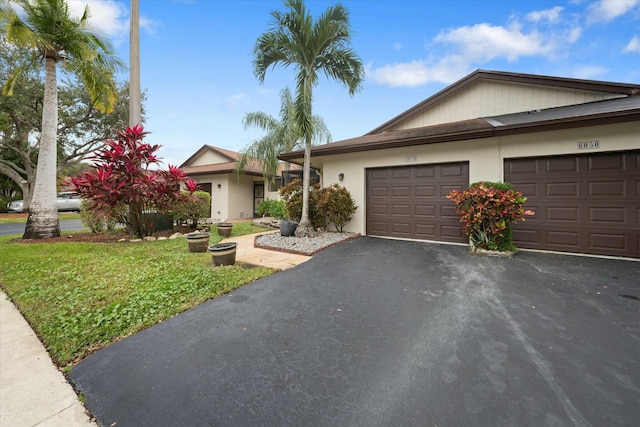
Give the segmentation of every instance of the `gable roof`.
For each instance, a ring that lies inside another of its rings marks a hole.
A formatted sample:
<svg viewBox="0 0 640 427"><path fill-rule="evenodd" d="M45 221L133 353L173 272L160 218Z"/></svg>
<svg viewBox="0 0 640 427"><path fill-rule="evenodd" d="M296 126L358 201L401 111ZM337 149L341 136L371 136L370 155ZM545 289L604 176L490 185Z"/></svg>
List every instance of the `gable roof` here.
<svg viewBox="0 0 640 427"><path fill-rule="evenodd" d="M370 133L360 137L340 141L310 148L312 156L321 156L418 145L483 138L506 135L520 134L634 121L640 121L640 95L623 98L619 98L583 104L552 108L543 110L474 119L422 127L376 133ZM304 157L304 149L278 156L282 160L290 161Z"/></svg>
<svg viewBox="0 0 640 427"><path fill-rule="evenodd" d="M426 110L441 100L450 96L478 80L489 80L541 86L557 87L567 89L572 89L596 92L603 92L621 96L631 96L640 94L640 85L559 77L487 70L478 69L432 96L372 130L367 135L390 131L393 127Z"/></svg>
<svg viewBox="0 0 640 427"><path fill-rule="evenodd" d="M211 151L216 153L226 158L230 161L236 162L240 157L240 153L214 146L210 145L204 145L184 162L180 166L180 168L187 167L194 160L199 157L207 151Z"/></svg>
<svg viewBox="0 0 640 427"><path fill-rule="evenodd" d="M180 166L184 173L188 175L221 174L225 174L234 173L236 165L241 156L241 153L210 145L204 145L184 162ZM193 166L189 166L193 161L202 155L208 152L212 152L217 154L227 161L215 163ZM263 176L263 171L259 161L249 161L243 172L244 174L254 176ZM277 172L279 176L287 168L285 164L280 164ZM296 169L298 165L291 167L288 169Z"/></svg>

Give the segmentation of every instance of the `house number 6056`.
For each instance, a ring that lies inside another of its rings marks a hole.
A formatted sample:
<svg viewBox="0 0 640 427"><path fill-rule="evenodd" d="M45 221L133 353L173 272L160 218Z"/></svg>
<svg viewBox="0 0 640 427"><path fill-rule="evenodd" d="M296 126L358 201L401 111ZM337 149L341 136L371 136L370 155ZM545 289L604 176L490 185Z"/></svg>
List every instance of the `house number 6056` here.
<svg viewBox="0 0 640 427"><path fill-rule="evenodd" d="M591 149L596 149L600 148L600 141L598 140L594 140L590 141L583 141L577 142L577 148L578 150Z"/></svg>

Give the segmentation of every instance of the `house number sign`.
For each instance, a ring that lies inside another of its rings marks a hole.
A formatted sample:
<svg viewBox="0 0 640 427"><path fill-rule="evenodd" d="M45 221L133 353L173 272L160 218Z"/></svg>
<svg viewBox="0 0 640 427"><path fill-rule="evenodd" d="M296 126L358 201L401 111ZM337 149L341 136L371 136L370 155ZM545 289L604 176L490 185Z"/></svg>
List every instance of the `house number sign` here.
<svg viewBox="0 0 640 427"><path fill-rule="evenodd" d="M579 150L596 149L600 148L600 141L598 140L592 140L590 141L583 141L577 142L577 149Z"/></svg>

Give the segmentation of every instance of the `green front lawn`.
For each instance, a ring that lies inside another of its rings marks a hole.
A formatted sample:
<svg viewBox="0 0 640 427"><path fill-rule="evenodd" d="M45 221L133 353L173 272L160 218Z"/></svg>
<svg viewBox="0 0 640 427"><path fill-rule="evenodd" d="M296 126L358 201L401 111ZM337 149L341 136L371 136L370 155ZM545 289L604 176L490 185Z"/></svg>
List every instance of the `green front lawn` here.
<svg viewBox="0 0 640 427"><path fill-rule="evenodd" d="M248 268L240 263L226 267L214 267L209 253L190 253L185 238L141 243L39 243L27 244L11 242L16 236L1 236L0 244L0 285L36 331L56 364L63 367L113 342L173 316L192 307L273 273L272 269L260 267ZM248 223L234 224L232 236L265 231ZM211 245L222 240L214 231L211 236Z"/></svg>

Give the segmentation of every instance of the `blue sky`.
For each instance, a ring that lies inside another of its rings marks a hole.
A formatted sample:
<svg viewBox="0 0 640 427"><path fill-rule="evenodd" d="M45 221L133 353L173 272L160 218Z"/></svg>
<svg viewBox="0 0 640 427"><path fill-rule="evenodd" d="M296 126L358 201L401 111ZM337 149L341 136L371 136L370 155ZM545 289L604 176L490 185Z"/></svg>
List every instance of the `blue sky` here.
<svg viewBox="0 0 640 427"><path fill-rule="evenodd" d="M314 113L323 117L335 141L362 135L477 69L486 69L632 83L640 83L640 0L570 1L413 0L409 1L343 0L342 4L349 10L353 32L352 45L366 66L367 74L361 90L352 98L339 83L321 79L314 93ZM179 165L206 143L239 152L262 134L256 129L243 129L242 120L247 112L262 111L277 117L280 105L280 91L285 87L294 88L294 69L279 69L269 71L262 86L252 74L252 51L257 37L271 26L271 11L283 8L282 2L265 0L140 0L141 32L141 86L147 93L145 128L152 132L147 141L163 146L159 152L165 163ZM129 0L70 0L70 5L75 11L88 2L94 24L110 37L122 60L129 62ZM308 0L307 7L317 17L332 1ZM129 79L125 71L120 78Z"/></svg>

